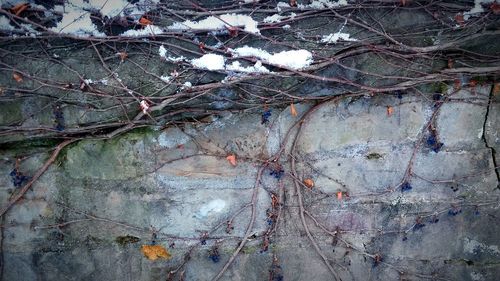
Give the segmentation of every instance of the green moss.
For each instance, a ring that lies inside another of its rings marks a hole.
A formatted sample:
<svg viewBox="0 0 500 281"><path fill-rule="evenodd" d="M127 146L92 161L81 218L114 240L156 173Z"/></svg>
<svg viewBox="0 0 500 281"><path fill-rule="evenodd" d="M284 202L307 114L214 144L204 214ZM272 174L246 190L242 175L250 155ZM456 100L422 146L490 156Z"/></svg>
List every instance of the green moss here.
<svg viewBox="0 0 500 281"><path fill-rule="evenodd" d="M251 254L256 253L259 249L260 251L260 246L244 246L241 251L242 253L247 254Z"/></svg>
<svg viewBox="0 0 500 281"><path fill-rule="evenodd" d="M382 155L378 153L371 153L367 155L366 154L366 158L369 160L377 160L383 158L383 155Z"/></svg>
<svg viewBox="0 0 500 281"><path fill-rule="evenodd" d="M126 236L119 236L115 238L115 242L121 246L125 246L132 243L136 243L140 241L141 239L137 237L129 235L124 235Z"/></svg>
<svg viewBox="0 0 500 281"><path fill-rule="evenodd" d="M431 87L430 91L433 93L439 93L446 94L448 89L448 85L446 83L442 82L437 82L432 84L431 83Z"/></svg>
<svg viewBox="0 0 500 281"><path fill-rule="evenodd" d="M0 125L10 125L10 123L21 121L23 117L22 114L22 103L19 101L5 101L0 103Z"/></svg>
<svg viewBox="0 0 500 281"><path fill-rule="evenodd" d="M473 80L477 82L479 84L484 84L488 82L489 81L489 77L487 76L475 76L470 80Z"/></svg>

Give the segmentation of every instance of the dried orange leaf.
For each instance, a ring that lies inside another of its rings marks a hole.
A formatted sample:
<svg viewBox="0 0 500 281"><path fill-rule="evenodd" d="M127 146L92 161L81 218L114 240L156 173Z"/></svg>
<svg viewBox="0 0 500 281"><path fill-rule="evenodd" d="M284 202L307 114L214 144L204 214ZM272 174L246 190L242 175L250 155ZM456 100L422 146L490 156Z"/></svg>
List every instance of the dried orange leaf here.
<svg viewBox="0 0 500 281"><path fill-rule="evenodd" d="M391 106L387 106L387 116L390 117L391 117L394 112L394 108Z"/></svg>
<svg viewBox="0 0 500 281"><path fill-rule="evenodd" d="M459 14L456 14L454 18L457 23L461 25L463 25L465 21L464 20L464 15L461 13L457 13Z"/></svg>
<svg viewBox="0 0 500 281"><path fill-rule="evenodd" d="M152 21L148 19L143 16L139 19L139 24L142 25L151 25L152 23Z"/></svg>
<svg viewBox="0 0 500 281"><path fill-rule="evenodd" d="M16 14L14 15L19 16L22 12L30 7L31 6L27 3L19 3L11 8L11 13Z"/></svg>
<svg viewBox="0 0 500 281"><path fill-rule="evenodd" d="M308 188L313 188L314 186L314 181L312 179L308 178L306 179L304 179L303 182Z"/></svg>
<svg viewBox="0 0 500 281"><path fill-rule="evenodd" d="M16 72L14 72L13 75L13 79L17 82L19 83L23 81L23 79L22 75Z"/></svg>
<svg viewBox="0 0 500 281"><path fill-rule="evenodd" d="M171 255L163 246L159 245L142 245L141 250L141 251L145 256L147 258L150 260L156 260L159 258L171 259Z"/></svg>
<svg viewBox="0 0 500 281"><path fill-rule="evenodd" d="M294 118L295 117L298 115L295 107L293 103L292 103L290 108L291 112L291 114Z"/></svg>
<svg viewBox="0 0 500 281"><path fill-rule="evenodd" d="M231 165L235 166L237 165L236 161L236 157L235 154L231 154L226 157L226 158L229 162Z"/></svg>
<svg viewBox="0 0 500 281"><path fill-rule="evenodd" d="M495 83L493 89L493 95L497 95L500 94L500 83Z"/></svg>
<svg viewBox="0 0 500 281"><path fill-rule="evenodd" d="M120 57L120 58L122 62L128 57L128 54L125 52L120 52L116 54Z"/></svg>

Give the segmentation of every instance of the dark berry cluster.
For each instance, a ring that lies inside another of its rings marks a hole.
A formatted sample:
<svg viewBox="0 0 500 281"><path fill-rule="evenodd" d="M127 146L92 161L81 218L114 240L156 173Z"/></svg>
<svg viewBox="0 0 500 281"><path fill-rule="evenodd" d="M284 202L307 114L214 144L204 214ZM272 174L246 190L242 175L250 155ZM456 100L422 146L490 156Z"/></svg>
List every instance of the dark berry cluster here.
<svg viewBox="0 0 500 281"><path fill-rule="evenodd" d="M462 212L461 208L457 208L455 207L453 208L448 211L448 215L453 216L455 216L461 213Z"/></svg>
<svg viewBox="0 0 500 281"><path fill-rule="evenodd" d="M210 251L208 257L213 261L211 262L218 263L220 260L220 255L217 247L213 247Z"/></svg>
<svg viewBox="0 0 500 281"><path fill-rule="evenodd" d="M25 182L29 180L29 177L26 176L16 168L10 172L11 179L15 187L19 187L23 186Z"/></svg>
<svg viewBox="0 0 500 281"><path fill-rule="evenodd" d="M403 192L411 190L413 188L408 182L404 182L401 187L401 191Z"/></svg>
<svg viewBox="0 0 500 281"><path fill-rule="evenodd" d="M202 233L202 234L200 238L200 241L201 245L206 245L206 242L208 238L208 234L209 233L206 232Z"/></svg>
<svg viewBox="0 0 500 281"><path fill-rule="evenodd" d="M266 221L268 224L269 225L273 225L275 222L277 218L277 214L272 210L271 209L267 209L266 212L267 217Z"/></svg>
<svg viewBox="0 0 500 281"><path fill-rule="evenodd" d="M380 254L376 254L373 258L374 259L373 263L373 267L375 267L379 265L383 260L383 258Z"/></svg>
<svg viewBox="0 0 500 281"><path fill-rule="evenodd" d="M274 256L272 264L269 270L269 280L272 281L283 281L284 279L283 274L283 270L279 263L278 259L275 257Z"/></svg>
<svg viewBox="0 0 500 281"><path fill-rule="evenodd" d="M62 110L59 106L56 106L53 111L55 119L55 129L58 131L63 131L65 128L64 122L64 118Z"/></svg>
<svg viewBox="0 0 500 281"><path fill-rule="evenodd" d="M436 93L432 95L432 99L435 101L437 101L441 100L442 96L442 94L438 93Z"/></svg>
<svg viewBox="0 0 500 281"><path fill-rule="evenodd" d="M263 124L267 124L269 121L270 116L271 118L271 110L269 109L265 111L262 114L261 119L261 123Z"/></svg>
<svg viewBox="0 0 500 281"><path fill-rule="evenodd" d="M474 209L474 213L476 216L480 215L480 212L478 207L476 206Z"/></svg>
<svg viewBox="0 0 500 281"><path fill-rule="evenodd" d="M415 225L414 225L412 230L415 231L416 231L423 228L425 225L426 224L421 221L423 220L419 218L415 223Z"/></svg>
<svg viewBox="0 0 500 281"><path fill-rule="evenodd" d="M431 134L427 139L427 145L431 147L431 148L434 152L438 153L444 144L443 143L438 141L437 138L438 137L434 134Z"/></svg>
<svg viewBox="0 0 500 281"><path fill-rule="evenodd" d="M439 220L436 215L433 215L430 220L429 223L435 223L439 222Z"/></svg>
<svg viewBox="0 0 500 281"><path fill-rule="evenodd" d="M280 167L280 168L272 170L271 169L270 175L279 180L280 179L281 179L284 174L284 170Z"/></svg>
<svg viewBox="0 0 500 281"><path fill-rule="evenodd" d="M402 99L403 97L403 92L399 90L395 90L397 91L394 91L394 93L397 97L398 99Z"/></svg>

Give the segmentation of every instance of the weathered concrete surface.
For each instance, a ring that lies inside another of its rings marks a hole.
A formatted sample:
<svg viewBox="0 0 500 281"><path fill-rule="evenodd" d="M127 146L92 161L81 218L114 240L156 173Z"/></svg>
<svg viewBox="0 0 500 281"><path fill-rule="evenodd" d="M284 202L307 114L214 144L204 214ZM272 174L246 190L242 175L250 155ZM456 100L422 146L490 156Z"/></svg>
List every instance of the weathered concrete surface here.
<svg viewBox="0 0 500 281"><path fill-rule="evenodd" d="M111 140L81 141L68 147L48 171L7 215L3 223L3 280L164 280L169 272L181 263L187 250L201 239L202 234L240 211L234 221L234 228L229 235L224 224L205 244L195 248L185 270L185 280L207 280L216 275L244 234L250 217L250 204L260 161L278 151L287 130L297 120L288 109L274 110L269 124L261 124L260 114L225 114L203 124L152 130L137 130ZM434 123L443 146L437 153L425 142L429 132L425 129L435 109L434 103L418 96L376 96L325 104L304 123L297 145L298 177L315 179L313 190L301 189L306 209L330 231L341 230L337 243L306 216L306 221L320 248L344 280L423 280L433 277L451 280L496 280L500 273L498 182L492 148L498 154L499 108L495 98L488 104L491 87L484 86L471 91L462 90L454 97L466 100L446 102L437 114ZM268 251L261 252L262 238L251 236L250 241L224 276L223 280L268 280L274 253L278 260L284 280L332 280L332 276L308 240L300 219L298 200L289 176L284 175L284 211ZM251 233L260 236L268 227L266 210L271 208L270 191L277 192L278 182L266 168L258 190L256 222ZM9 175L19 150L9 149L2 152L0 169L1 205L5 205L13 188ZM171 251L172 260L149 261L140 253L140 246L154 241ZM48 151L41 150L22 163L21 169L30 176L48 158ZM402 193L400 186L413 153L412 175L406 179L413 189ZM286 172L290 172L288 156L292 139L288 139L286 152L279 161ZM215 264L209 257L209 252L215 244L219 245L220 261ZM117 243L125 234L140 238L137 243ZM238 165L234 168L225 158L229 152L238 155ZM297 104L299 115L307 111L311 105ZM373 256L379 254L383 260L375 266ZM387 106L394 107L394 114L387 116ZM337 191L345 192L341 201L336 198ZM418 216L425 226L415 227ZM482 102L474 104L466 102L471 98ZM58 228L50 225L71 222ZM152 228L158 232L154 239Z"/></svg>

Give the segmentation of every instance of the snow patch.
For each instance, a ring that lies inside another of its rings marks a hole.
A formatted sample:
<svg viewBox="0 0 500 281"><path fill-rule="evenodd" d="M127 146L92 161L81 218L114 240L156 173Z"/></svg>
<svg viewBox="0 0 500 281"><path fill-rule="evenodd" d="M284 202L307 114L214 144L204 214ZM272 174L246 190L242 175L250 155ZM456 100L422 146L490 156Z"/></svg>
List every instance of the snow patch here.
<svg viewBox="0 0 500 281"><path fill-rule="evenodd" d="M215 199L206 204L201 207L195 216L195 217L200 219L205 218L210 215L214 213L219 213L223 211L226 206L226 202L223 200L219 199Z"/></svg>
<svg viewBox="0 0 500 281"><path fill-rule="evenodd" d="M225 67L225 59L223 56L214 54L206 54L201 57L200 58L191 60L191 64L196 67L201 69L205 69L213 71L218 70L223 70Z"/></svg>
<svg viewBox="0 0 500 281"><path fill-rule="evenodd" d="M475 16L486 11L484 9L482 5L483 4L487 4L495 2L497 0L475 0L474 3L474 7L470 10L466 12L463 13L464 17L464 20L468 20L470 17L471 16Z"/></svg>
<svg viewBox="0 0 500 281"><path fill-rule="evenodd" d="M90 16L91 12L99 12L104 16L111 18L118 16L129 15L136 15L143 14L148 6L147 4L154 4L158 2L157 0L141 0L133 4L126 0L73 0L65 2L64 6L60 5L54 6L54 10L63 14L62 20L56 26L50 29L55 32L70 34L82 37L94 36L103 38L105 34L97 31L95 26L92 22ZM129 37L152 35L161 33L162 29L156 26L150 25L143 29L139 30L129 30L121 35Z"/></svg>
<svg viewBox="0 0 500 281"><path fill-rule="evenodd" d="M329 44L336 43L339 41L337 40L352 41L357 41L357 39L351 38L350 39L350 34L346 33L338 32L337 33L326 35L322 37L321 42Z"/></svg>
<svg viewBox="0 0 500 281"><path fill-rule="evenodd" d="M67 33L82 37L87 37L91 35L98 37L102 37L106 35L96 30L96 26L92 22L90 16L90 12L82 9L88 6L88 4L81 1L74 1L73 3L69 3L64 7L59 5L55 6L55 10L63 13L63 17L56 27L51 28L52 31L60 33Z"/></svg>
<svg viewBox="0 0 500 281"><path fill-rule="evenodd" d="M292 13L288 16L284 16L277 14L271 15L273 16L269 16L265 18L264 18L263 22L266 23L278 23L282 21L283 19L288 18L292 19L295 18L296 14L294 13Z"/></svg>
<svg viewBox="0 0 500 281"><path fill-rule="evenodd" d="M211 16L205 19L195 22L189 20L182 22L178 22L174 23L166 28L176 30L218 30L233 26L239 27L243 27L245 31L256 34L260 34L260 31L257 27L258 23L249 16L248 15L230 14L224 14L217 17Z"/></svg>
<svg viewBox="0 0 500 281"><path fill-rule="evenodd" d="M129 37L131 37L152 36L161 34L165 31L163 29L157 26L153 25L148 25L143 28L144 29L134 30L128 30L120 35L120 36Z"/></svg>
<svg viewBox="0 0 500 281"><path fill-rule="evenodd" d="M348 5L347 1L345 0L334 1L326 0L313 0L310 5L309 3L308 5L298 4L298 8L302 10L305 9L318 9L333 8Z"/></svg>
<svg viewBox="0 0 500 281"><path fill-rule="evenodd" d="M186 60L186 58L182 56L178 57L174 57L170 56L167 55L167 50L162 44L159 48L159 53L160 57L161 57L169 61L174 62L178 62Z"/></svg>
<svg viewBox="0 0 500 281"><path fill-rule="evenodd" d="M14 30L14 25L13 27L10 23L10 20L5 16L0 16L0 30L6 30L10 31Z"/></svg>
<svg viewBox="0 0 500 281"><path fill-rule="evenodd" d="M306 50L298 50L284 51L277 53L271 55L270 53L261 49L247 46L234 49L230 49L234 57L255 57L262 60L267 63L288 68L295 69L302 69L310 65L313 61L312 57L312 53Z"/></svg>
<svg viewBox="0 0 500 281"><path fill-rule="evenodd" d="M235 61L231 64L226 66L226 70L231 71L246 73L268 73L270 72L267 68L263 66L261 61L257 61L254 65L254 66L245 67L241 66L240 62L239 61Z"/></svg>
<svg viewBox="0 0 500 281"><path fill-rule="evenodd" d="M163 81L168 83L169 81L170 83L171 77L167 75L163 75L165 76L161 76L160 79Z"/></svg>
<svg viewBox="0 0 500 281"><path fill-rule="evenodd" d="M276 8L278 12L281 12L282 10L282 8L291 8L291 7L288 3L284 2L278 2Z"/></svg>

